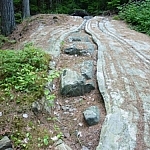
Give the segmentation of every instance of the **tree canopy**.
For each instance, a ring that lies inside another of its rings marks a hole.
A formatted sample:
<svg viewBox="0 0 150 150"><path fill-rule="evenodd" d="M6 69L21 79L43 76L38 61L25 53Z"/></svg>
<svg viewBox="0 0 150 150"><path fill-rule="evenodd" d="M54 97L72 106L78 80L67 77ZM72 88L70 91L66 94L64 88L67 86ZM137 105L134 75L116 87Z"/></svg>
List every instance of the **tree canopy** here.
<svg viewBox="0 0 150 150"><path fill-rule="evenodd" d="M14 13L10 13L10 15L15 15L15 22L12 22L13 25L8 33L4 33L2 34L7 35L14 29L15 23L21 23L21 21L25 18L30 16L30 14L33 15L41 13L46 14L46 13L65 14L72 14L76 11L79 10L84 10L90 15L100 15L104 14L105 11L107 15L108 10L109 10L109 13L108 14L113 13L118 13L119 8L126 5L127 4L135 2L137 3L143 1L143 0L93 0L95 1L87 0L11 0L11 3L12 1L14 5L14 9L12 6L12 10L14 10ZM1 15L1 29L6 26L2 24L2 23L9 24L9 20L8 19L8 23L3 22L7 19L2 19L5 18L14 18L14 16L8 17L7 17L4 15L4 11L2 9L5 7L1 7L4 5L1 5L0 9ZM145 1L147 2L149 0L144 0L144 3ZM1 0L1 4L2 2L4 0Z"/></svg>
<svg viewBox="0 0 150 150"><path fill-rule="evenodd" d="M95 1L87 0L30 0L30 6L31 14L44 13L62 13L71 14L76 9L83 9L85 10L92 15L97 15L102 13L102 11L107 10L112 10L116 9L116 7L125 3L127 3L131 0L93 0ZM14 0L14 3L16 12L21 12L22 8L21 2L23 1L21 0Z"/></svg>

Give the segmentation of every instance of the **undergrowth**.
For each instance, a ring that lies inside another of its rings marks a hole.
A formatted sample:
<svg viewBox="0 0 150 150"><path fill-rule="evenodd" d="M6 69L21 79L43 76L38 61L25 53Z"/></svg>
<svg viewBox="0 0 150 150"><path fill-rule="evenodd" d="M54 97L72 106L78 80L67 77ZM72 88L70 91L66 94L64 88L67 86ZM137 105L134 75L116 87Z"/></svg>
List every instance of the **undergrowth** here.
<svg viewBox="0 0 150 150"><path fill-rule="evenodd" d="M9 40L7 36L6 38L5 36L0 34L0 49L2 47L5 42L12 44L16 42L15 40Z"/></svg>
<svg viewBox="0 0 150 150"><path fill-rule="evenodd" d="M35 116L31 110L31 106L34 101L40 100L44 95L48 101L55 99L55 95L45 94L45 86L48 81L52 81L55 78L59 76L55 70L49 77L48 75L50 56L42 51L31 44L26 44L23 50L17 50L19 51L11 50L0 50L0 110L1 114L0 119L0 140L5 134L12 140L13 144L13 149L23 149L27 150L34 149L38 149L46 147L52 144L53 142L50 137L60 136L57 138L61 138L62 135L59 128L55 129L54 125L56 125L56 120L52 116L48 116L46 113L42 112L39 119ZM53 132L49 132L50 129ZM53 126L50 125L50 121L51 123Z"/></svg>
<svg viewBox="0 0 150 150"><path fill-rule="evenodd" d="M4 92L5 91L24 92L25 92L29 93L38 91L38 95L40 96L39 90L43 88L45 81L44 82L44 77L46 77L48 68L48 64L50 57L40 50L36 48L32 45L31 44L27 44L24 48L23 50L19 51L5 50L1 50L0 53L0 79L1 77L0 84L0 88L2 88Z"/></svg>
<svg viewBox="0 0 150 150"><path fill-rule="evenodd" d="M119 11L120 9L119 16L120 18L125 20L128 23L132 25L132 28L143 33L145 33L149 35L150 35L150 0L147 0L139 2L134 2L130 4L128 4L122 7L118 7Z"/></svg>

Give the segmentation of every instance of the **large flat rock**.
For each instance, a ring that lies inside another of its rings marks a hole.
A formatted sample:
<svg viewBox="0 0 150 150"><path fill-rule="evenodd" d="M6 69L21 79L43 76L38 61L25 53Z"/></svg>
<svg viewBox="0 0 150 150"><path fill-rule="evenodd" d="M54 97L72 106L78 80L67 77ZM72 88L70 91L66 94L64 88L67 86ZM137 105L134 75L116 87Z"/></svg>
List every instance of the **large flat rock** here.
<svg viewBox="0 0 150 150"><path fill-rule="evenodd" d="M95 17L88 21L86 25L86 31L92 35L94 40L98 46L97 76L98 83L100 91L104 99L107 115L101 132L99 146L95 149L98 150L150 150L150 124L149 126L150 118L150 60L150 39L142 34L132 31L125 26L118 26L117 23L113 26L113 21L110 21L105 18L99 17Z"/></svg>

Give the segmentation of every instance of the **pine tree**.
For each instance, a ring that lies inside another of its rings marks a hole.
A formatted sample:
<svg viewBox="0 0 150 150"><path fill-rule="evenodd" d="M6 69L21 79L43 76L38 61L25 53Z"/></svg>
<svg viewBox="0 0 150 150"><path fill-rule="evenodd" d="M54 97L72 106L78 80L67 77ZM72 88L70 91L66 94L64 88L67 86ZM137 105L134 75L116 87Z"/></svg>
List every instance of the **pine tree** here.
<svg viewBox="0 0 150 150"><path fill-rule="evenodd" d="M22 4L23 2L23 19L30 17L30 11L29 0L23 0Z"/></svg>
<svg viewBox="0 0 150 150"><path fill-rule="evenodd" d="M1 33L6 36L10 34L14 30L16 25L15 24L14 9L13 4L13 0L0 0L0 4L1 20Z"/></svg>

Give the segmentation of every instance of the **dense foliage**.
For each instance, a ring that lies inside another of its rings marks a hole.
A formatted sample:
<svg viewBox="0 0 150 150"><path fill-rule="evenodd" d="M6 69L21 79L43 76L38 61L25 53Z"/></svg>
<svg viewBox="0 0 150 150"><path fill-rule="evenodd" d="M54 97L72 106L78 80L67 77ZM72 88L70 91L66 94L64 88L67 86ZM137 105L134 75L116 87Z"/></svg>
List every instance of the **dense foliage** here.
<svg viewBox="0 0 150 150"><path fill-rule="evenodd" d="M12 92L18 92L16 91L25 92L29 92L38 91L43 88L44 84L45 83L43 79L47 72L47 65L49 61L49 57L41 51L30 44L29 44L25 46L23 50L19 51L7 50L1 50L0 53L0 89L3 91L10 91L15 90Z"/></svg>
<svg viewBox="0 0 150 150"><path fill-rule="evenodd" d="M122 20L123 18L126 22L131 24L134 29L143 33L148 33L146 34L150 35L150 0L145 0L145 1L133 3L126 5L123 7L119 7L120 11L119 15Z"/></svg>
<svg viewBox="0 0 150 150"><path fill-rule="evenodd" d="M53 144L51 137L57 137L58 139L62 137L62 133L60 129L57 125L56 119L50 115L46 115L43 107L40 105L40 111L42 115L42 119L45 124L41 123L37 116L38 111L33 111L31 105L39 100L39 104L44 99L43 106L47 102L47 106L51 107L55 98L54 94L50 93L50 91L45 89L46 82L51 82L60 75L56 70L51 70L51 74L48 74L49 67L50 55L45 53L41 49L37 48L30 43L25 45L25 47L21 50L16 51L14 50L0 50L0 103L1 117L0 126L1 128L0 139L2 139L4 135L8 135L12 142L14 150L15 149L27 150L46 149L48 146ZM52 134L49 130L53 130Z"/></svg>
<svg viewBox="0 0 150 150"><path fill-rule="evenodd" d="M119 15L121 19L125 19L128 23L130 23L135 26L134 28L139 31L142 32L150 34L149 27L150 5L150 1L148 0L97 0L93 1L89 0L30 0L30 7L31 15L33 15L41 13L59 13L72 14L76 10L81 9L86 11L90 15L102 15L106 13L107 14L111 14L118 13L120 9L120 15ZM20 23L23 19L22 10L22 0L13 0L14 4L15 15L15 19L16 23ZM3 39L2 38L2 43L0 39L0 45L4 44L3 43ZM109 13L106 12L109 10Z"/></svg>
<svg viewBox="0 0 150 150"><path fill-rule="evenodd" d="M31 14L44 13L63 13L70 14L76 9L83 9L85 10L92 15L97 15L102 13L102 11L107 10L113 10L117 8L117 6L121 5L125 3L128 3L129 0L97 0L93 1L89 0L60 0L62 1L56 0L52 0L54 1L48 0L30 0L30 6ZM15 12L17 13L16 16L19 20L19 16L20 17L18 13L21 13L22 9L22 1L20 0L14 0Z"/></svg>

